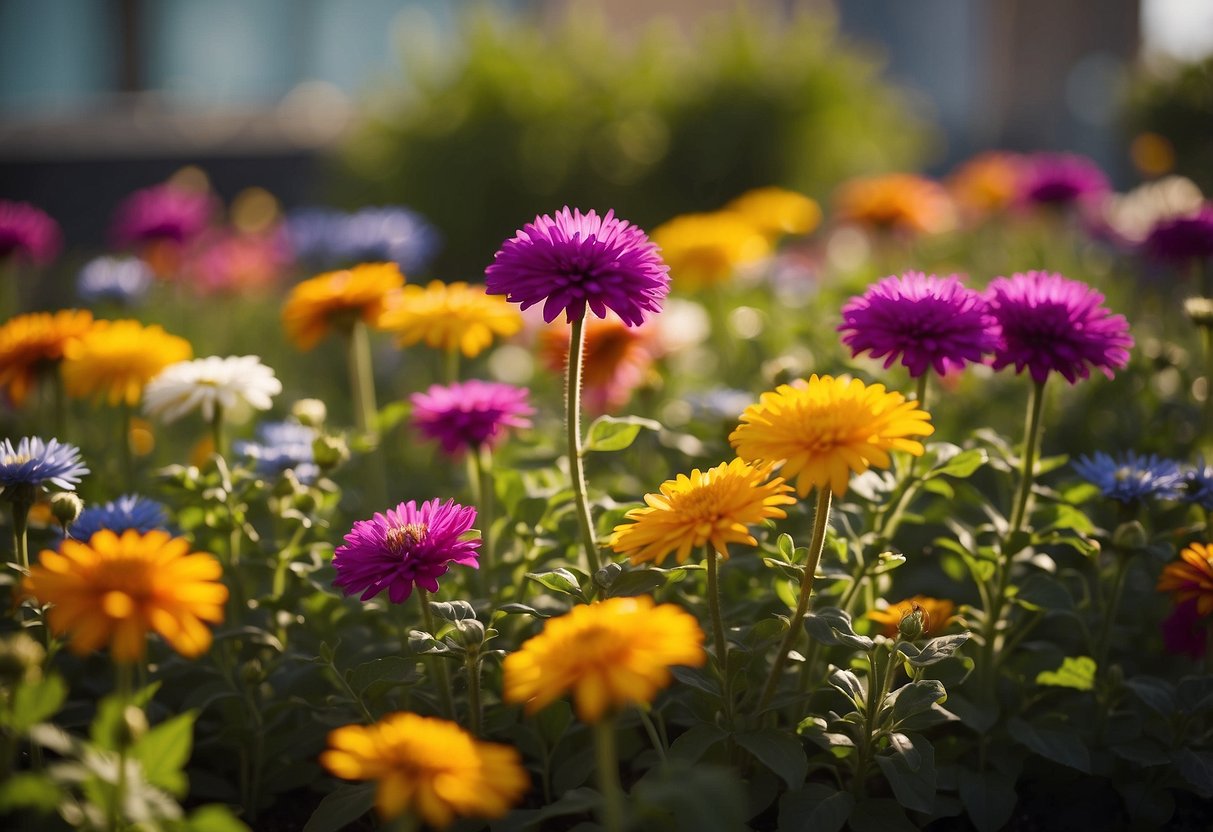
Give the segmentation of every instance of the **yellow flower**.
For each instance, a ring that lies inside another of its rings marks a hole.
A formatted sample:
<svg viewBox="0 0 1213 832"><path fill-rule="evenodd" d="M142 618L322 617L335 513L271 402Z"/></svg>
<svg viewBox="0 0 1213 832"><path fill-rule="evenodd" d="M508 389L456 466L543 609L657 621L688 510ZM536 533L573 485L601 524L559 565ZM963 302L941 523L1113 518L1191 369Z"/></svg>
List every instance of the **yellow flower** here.
<svg viewBox="0 0 1213 832"><path fill-rule="evenodd" d="M139 402L144 386L166 366L192 357L192 347L185 339L167 333L158 325L144 326L136 320L96 321L90 329L79 338L67 344L61 370L67 393L72 396L99 399L104 395L108 404L115 405L121 402L134 406Z"/></svg>
<svg viewBox="0 0 1213 832"><path fill-rule="evenodd" d="M618 553L628 553L633 564L651 561L659 565L676 549L676 563L685 563L695 549L710 543L715 551L727 557L728 543L758 544L746 527L766 519L786 517L786 512L778 506L793 504L792 488L778 477L764 483L770 472L768 468L752 467L742 460L736 459L706 471L693 470L690 475L681 474L661 485L659 494L647 494L644 498L647 507L632 509L625 518L634 521L616 526L609 545Z"/></svg>
<svg viewBox="0 0 1213 832"><path fill-rule="evenodd" d="M850 180L840 187L836 195L836 208L839 219L878 229L890 229L929 234L951 230L955 224L955 210L947 191L939 184L923 177L909 174L890 174Z"/></svg>
<svg viewBox="0 0 1213 832"><path fill-rule="evenodd" d="M400 346L410 346L423 341L431 348L452 351L458 349L468 358L473 358L490 345L494 337L509 337L522 328L522 318L516 308L502 297L486 295L483 286L470 286L466 282L445 283L435 280L425 287L409 285L380 319L381 328L397 333Z"/></svg>
<svg viewBox="0 0 1213 832"><path fill-rule="evenodd" d="M817 203L808 197L796 192L776 187L763 187L746 192L726 205L724 209L740 214L771 240L775 240L784 235L802 235L810 233L820 224L821 210Z"/></svg>
<svg viewBox="0 0 1213 832"><path fill-rule="evenodd" d="M710 213L689 214L676 217L653 230L650 238L661 248L661 256L669 266L673 286L684 289L693 289L728 281L740 267L760 261L771 254L770 245L763 232L745 217L731 210Z"/></svg>
<svg viewBox="0 0 1213 832"><path fill-rule="evenodd" d="M705 662L704 635L695 618L674 604L655 605L651 597L615 597L598 603L576 606L564 616L547 620L542 631L504 659L504 699L511 703L525 703L527 712L534 713L570 691L574 696L577 713L584 722L597 722L606 712L626 705L649 703L671 680L670 665L700 666Z"/></svg>
<svg viewBox="0 0 1213 832"><path fill-rule="evenodd" d="M189 551L188 541L158 530L142 533L128 529L120 537L108 529L95 533L88 542L65 539L59 551L43 550L38 564L32 567L23 587L26 593L51 606L48 622L53 633L70 635L72 652L83 655L108 644L114 661L131 664L144 656L149 629L160 633L179 654L193 658L210 649L212 634L203 622L221 623L228 590L220 581L223 569L213 555Z"/></svg>
<svg viewBox="0 0 1213 832"><path fill-rule="evenodd" d="M372 263L359 265L349 269L326 273L301 282L290 291L284 306L282 316L287 335L301 350L309 350L316 346L332 327L349 328L358 317L372 327L379 327L381 318L392 298L404 285L404 277L395 263Z"/></svg>
<svg viewBox="0 0 1213 832"><path fill-rule="evenodd" d="M882 625L882 634L890 638L897 637L901 620L918 609L923 613L923 634L940 631L948 626L955 612L955 604L949 600L917 595L880 610L872 610L867 613L868 618Z"/></svg>
<svg viewBox="0 0 1213 832"><path fill-rule="evenodd" d="M799 496L806 496L812 487L830 487L837 497L846 493L851 472L861 473L871 467L889 467L889 450L899 450L920 456L925 450L920 442L905 437L930 435L934 430L928 413L898 393L887 392L882 384L866 386L860 381L813 375L807 382L779 386L775 391L762 394L759 402L747 408L741 415L741 423L729 437L739 456L748 461L783 462L782 474L790 479L796 475Z"/></svg>
<svg viewBox="0 0 1213 832"><path fill-rule="evenodd" d="M21 407L36 384L40 372L53 368L63 359L65 350L69 343L80 338L93 324L92 313L81 310L63 310L55 313L40 312L16 316L0 326L0 390L6 390L10 401L16 407Z"/></svg>
<svg viewBox="0 0 1213 832"><path fill-rule="evenodd" d="M377 780L376 807L383 820L392 819L411 811L436 828L446 827L457 817L497 818L505 815L529 787L529 778L515 749L509 746L478 741L453 722L401 712L390 714L370 726L348 725L332 731L328 737L329 749L322 753L319 761L335 776L356 780Z"/></svg>

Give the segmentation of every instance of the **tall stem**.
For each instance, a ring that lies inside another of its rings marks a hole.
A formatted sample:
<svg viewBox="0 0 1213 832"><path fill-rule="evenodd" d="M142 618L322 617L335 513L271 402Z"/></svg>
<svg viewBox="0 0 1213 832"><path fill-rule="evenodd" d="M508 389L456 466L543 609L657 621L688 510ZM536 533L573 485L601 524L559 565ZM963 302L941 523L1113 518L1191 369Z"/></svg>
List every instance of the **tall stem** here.
<svg viewBox="0 0 1213 832"><path fill-rule="evenodd" d="M493 525L495 518L494 492L492 468L492 452L488 445L468 449L468 471L469 485L478 513L479 524L482 534L480 553L480 571L483 577L483 583L490 595L495 591L494 573L495 563L495 540L493 534Z"/></svg>
<svg viewBox="0 0 1213 832"><path fill-rule="evenodd" d="M225 437L223 427L223 409L222 405L216 404L211 423L211 433L213 448L213 453L226 459Z"/></svg>
<svg viewBox="0 0 1213 832"><path fill-rule="evenodd" d="M797 641L802 622L808 608L816 571L823 549L829 522L832 494L831 489L818 487L817 492L817 500L813 532L797 605L788 630L781 644L767 680L757 710L762 711L768 705L776 690L789 654Z"/></svg>
<svg viewBox="0 0 1213 832"><path fill-rule="evenodd" d="M710 615L712 621L714 642L716 650L716 657L721 676L722 701L725 718L731 726L732 720L732 695L728 665L728 656L729 650L721 610L718 574L718 560L721 556L709 546L705 546L705 559L707 570L707 590Z"/></svg>
<svg viewBox="0 0 1213 832"><path fill-rule="evenodd" d="M928 390L928 382L930 375L930 370L925 370L917 380L916 395L916 400L920 409L925 410Z"/></svg>
<svg viewBox="0 0 1213 832"><path fill-rule="evenodd" d="M460 371L460 357L458 348L450 348L445 351L444 356L444 370L445 382L448 384L454 384L459 381Z"/></svg>
<svg viewBox="0 0 1213 832"><path fill-rule="evenodd" d="M567 409L566 420L569 460L574 495L586 562L593 586L593 577L600 568L597 544L593 528L585 479L580 420L580 406L585 338L584 317L574 321L571 328L568 361L566 372L566 397Z"/></svg>
<svg viewBox="0 0 1213 832"><path fill-rule="evenodd" d="M120 742L117 777L110 807L108 828L113 832L117 832L122 827L126 788L126 774L128 750L132 740L124 731ZM120 702L120 712L125 723L126 717L126 710L131 702L133 665L120 661L116 666L116 692Z"/></svg>
<svg viewBox="0 0 1213 832"><path fill-rule="evenodd" d="M119 451L122 468L122 475L127 492L135 491L135 475L133 458L131 446L131 431L133 415L130 404L123 400L121 407L120 424L121 435L119 443Z"/></svg>
<svg viewBox="0 0 1213 832"><path fill-rule="evenodd" d="M1034 480L1034 471L1039 443L1044 397L1044 381L1034 383L1031 393L1027 411L1025 427L1024 453L1022 462L1021 483L1011 518L1008 537L1021 530L1026 519Z"/></svg>
<svg viewBox="0 0 1213 832"><path fill-rule="evenodd" d="M13 539L16 562L20 565L23 574L28 574L30 568L27 531L28 527L28 513L33 503L24 499L15 494L16 498L12 499L11 507L13 526Z"/></svg>
<svg viewBox="0 0 1213 832"><path fill-rule="evenodd" d="M623 794L619 776L615 737L615 727L612 718L604 718L593 725L596 764L598 771L599 790L602 796L602 821L605 832L623 832Z"/></svg>
<svg viewBox="0 0 1213 832"><path fill-rule="evenodd" d="M445 661L437 656L429 656L429 662L431 671L434 675L441 704L446 718L455 720L456 716L449 673ZM430 598L428 591L418 587L417 593L422 613L423 625L426 631L436 637L437 631L429 604Z"/></svg>
<svg viewBox="0 0 1213 832"><path fill-rule="evenodd" d="M377 427L375 423L375 416L377 412L369 331L364 321L356 318L349 332L347 349L348 371L350 379L356 427L361 434L377 439Z"/></svg>
<svg viewBox="0 0 1213 832"><path fill-rule="evenodd" d="M481 692L481 663L479 653L469 650L466 665L468 682L469 729L473 735L479 737L481 733L482 717Z"/></svg>

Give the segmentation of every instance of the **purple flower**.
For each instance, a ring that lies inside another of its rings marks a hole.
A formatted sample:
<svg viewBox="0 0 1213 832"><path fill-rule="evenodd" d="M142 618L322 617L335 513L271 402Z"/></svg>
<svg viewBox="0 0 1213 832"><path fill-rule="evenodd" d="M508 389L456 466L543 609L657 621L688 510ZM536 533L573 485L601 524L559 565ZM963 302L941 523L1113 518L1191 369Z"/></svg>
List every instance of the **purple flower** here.
<svg viewBox="0 0 1213 832"><path fill-rule="evenodd" d="M158 529L167 529L169 521L166 505L131 493L97 507L85 508L70 528L70 537L87 542L98 530L109 529L119 535L130 528L143 533Z"/></svg>
<svg viewBox="0 0 1213 832"><path fill-rule="evenodd" d="M1073 154L1061 154L1039 153L1028 158L1022 187L1021 200L1028 203L1062 206L1097 200L1111 191L1111 186L1104 172L1089 158Z"/></svg>
<svg viewBox="0 0 1213 832"><path fill-rule="evenodd" d="M25 259L36 265L45 266L54 261L62 247L62 236L58 225L51 217L38 208L27 203L0 200L0 259L12 256Z"/></svg>
<svg viewBox="0 0 1213 832"><path fill-rule="evenodd" d="M446 386L433 385L426 392L414 394L409 398L414 407L413 424L426 437L440 442L444 451L451 455L485 445L492 446L503 440L507 428L524 428L532 425L528 417L535 412L528 402L529 390L507 384L471 380Z"/></svg>
<svg viewBox="0 0 1213 832"><path fill-rule="evenodd" d="M869 287L862 296L853 297L842 308L843 323L837 328L844 333L842 340L856 356L866 351L874 358L885 358L884 367L888 368L898 359L916 379L932 367L940 376L953 369L962 369L967 362L981 362L985 353L994 351L998 341L998 326L981 294L965 287L957 276L939 277L918 272L908 272L902 276L887 277Z"/></svg>
<svg viewBox="0 0 1213 832"><path fill-rule="evenodd" d="M1213 464L1206 463L1203 457L1197 460L1194 466L1183 471L1184 482L1180 495L1181 502L1199 505L1207 511L1213 511Z"/></svg>
<svg viewBox="0 0 1213 832"><path fill-rule="evenodd" d="M563 312L570 323L585 317L587 306L598 318L606 318L608 308L629 326L641 325L649 313L658 313L669 290L668 268L661 259L657 248L641 229L615 217L613 210L600 218L592 209L585 214L566 207L554 216L541 215L504 243L486 270L486 293L505 295L524 310L541 302L544 321L550 323Z"/></svg>
<svg viewBox="0 0 1213 832"><path fill-rule="evenodd" d="M1059 274L1033 271L994 279L987 288L986 299L1001 328L1001 338L994 355L993 367L997 370L1013 364L1019 373L1027 367L1034 381L1042 384L1052 370L1058 372L1071 384L1089 376L1092 366L1111 378L1114 370L1127 366L1132 341L1125 316L1111 314L1102 304L1105 296L1082 282L1070 280Z"/></svg>
<svg viewBox="0 0 1213 832"><path fill-rule="evenodd" d="M384 514L376 513L371 520L357 521L334 553L333 565L339 576L333 583L348 595L361 592L360 600L367 601L386 589L391 603L402 603L410 596L415 585L434 593L438 588L438 578L447 573L451 562L478 568L479 539L462 540L476 520L476 510L449 500L444 504L435 498L418 508L415 502L402 503Z"/></svg>
<svg viewBox="0 0 1213 832"><path fill-rule="evenodd" d="M1076 472L1085 480L1099 487L1104 497L1129 505L1148 499L1174 499L1179 497L1183 481L1183 474L1177 462L1160 458L1156 454L1141 455L1129 450L1112 456L1102 452L1096 452L1093 457L1081 456L1072 465Z"/></svg>
<svg viewBox="0 0 1213 832"><path fill-rule="evenodd" d="M1163 643L1166 651L1173 654L1187 656L1197 660L1203 658L1206 654L1209 631L1206 621L1199 613L1196 598L1175 605L1172 611L1160 624Z"/></svg>
<svg viewBox="0 0 1213 832"><path fill-rule="evenodd" d="M214 200L209 193L184 188L168 183L137 190L125 199L116 211L111 232L115 244L121 246L160 240L169 240L179 244L190 241L208 227L215 208Z"/></svg>
<svg viewBox="0 0 1213 832"><path fill-rule="evenodd" d="M45 441L37 437L23 437L15 446L10 439L0 440L0 494L8 500L21 493L23 489L36 489L48 482L58 488L67 491L74 491L82 475L90 473L90 469L81 462L79 449L73 445L58 442L55 438Z"/></svg>
<svg viewBox="0 0 1213 832"><path fill-rule="evenodd" d="M1143 244L1144 251L1155 259L1171 263L1183 264L1189 261L1213 256L1213 203L1206 202L1194 213L1188 215L1163 219L1153 226Z"/></svg>
<svg viewBox="0 0 1213 832"><path fill-rule="evenodd" d="M289 469L294 471L300 483L311 483L318 478L320 471L314 460L313 446L318 434L317 429L295 422L264 422L256 428L257 441L237 441L233 447L235 452L252 460L258 473L264 476L279 476Z"/></svg>

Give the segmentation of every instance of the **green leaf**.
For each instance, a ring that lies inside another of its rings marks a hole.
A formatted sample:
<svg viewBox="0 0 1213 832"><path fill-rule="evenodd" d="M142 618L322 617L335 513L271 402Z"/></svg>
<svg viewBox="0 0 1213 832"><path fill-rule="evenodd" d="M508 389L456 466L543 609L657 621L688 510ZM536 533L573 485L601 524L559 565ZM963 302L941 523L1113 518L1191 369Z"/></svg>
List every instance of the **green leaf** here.
<svg viewBox="0 0 1213 832"><path fill-rule="evenodd" d="M469 602L461 600L456 601L434 602L429 602L430 610L437 616L448 623L477 618L475 610Z"/></svg>
<svg viewBox="0 0 1213 832"><path fill-rule="evenodd" d="M324 797L304 826L303 832L339 832L367 813L374 804L375 783L360 783L358 784L343 784Z"/></svg>
<svg viewBox="0 0 1213 832"><path fill-rule="evenodd" d="M1124 684L1143 704L1163 716L1168 716L1175 712L1175 689L1170 683L1158 678L1142 675L1126 680Z"/></svg>
<svg viewBox="0 0 1213 832"><path fill-rule="evenodd" d="M1176 769L1192 788L1195 793L1203 798L1213 797L1213 753L1204 751L1194 751L1188 748L1181 748L1171 756Z"/></svg>
<svg viewBox="0 0 1213 832"><path fill-rule="evenodd" d="M390 403L379 410L375 417L376 428L379 434L386 434L407 417L412 405L406 400Z"/></svg>
<svg viewBox="0 0 1213 832"><path fill-rule="evenodd" d="M660 431L662 426L659 422L635 416L621 417L601 416L590 425L584 451L589 452L617 451L628 448L634 441L641 429Z"/></svg>
<svg viewBox="0 0 1213 832"><path fill-rule="evenodd" d="M385 681L404 684L416 670L416 660L398 656L387 656L378 658L358 665L350 672L348 680L351 688L357 693L361 693L374 683Z"/></svg>
<svg viewBox="0 0 1213 832"><path fill-rule="evenodd" d="M793 562L796 547L795 547L793 538L788 533L781 533L777 539L777 550L780 556L785 562L789 563Z"/></svg>
<svg viewBox="0 0 1213 832"><path fill-rule="evenodd" d="M496 612L508 614L518 614L527 615L535 618L542 619L550 618L551 616L532 607L518 603L509 603L497 608Z"/></svg>
<svg viewBox="0 0 1213 832"><path fill-rule="evenodd" d="M854 796L850 792L840 791L825 784L809 784L803 790L787 792L779 802L778 829L782 832L837 832L843 828L855 804Z"/></svg>
<svg viewBox="0 0 1213 832"><path fill-rule="evenodd" d="M250 828L235 816L228 807L218 804L211 804L198 808L190 814L185 823L185 832L251 832Z"/></svg>
<svg viewBox="0 0 1213 832"><path fill-rule="evenodd" d="M942 636L927 641L921 648L908 642L900 642L897 649L906 656L906 661L912 666L918 668L926 667L942 661L954 655L959 648L971 637L969 632Z"/></svg>
<svg viewBox="0 0 1213 832"><path fill-rule="evenodd" d="M661 829L673 832L734 832L745 827L746 812L746 798L735 770L714 766L693 766L675 763L668 766L658 766L639 781L630 794L630 801L646 814L657 813Z"/></svg>
<svg viewBox="0 0 1213 832"><path fill-rule="evenodd" d="M1057 579L1043 573L1038 572L1029 576L1018 586L1018 590L1014 597L1014 601L1024 607L1034 610L1049 610L1066 611L1074 609L1074 600L1064 585Z"/></svg>
<svg viewBox="0 0 1213 832"><path fill-rule="evenodd" d="M1063 687L1086 691L1093 689L1096 671L1096 663L1093 658L1086 656L1066 657L1060 667L1054 671L1042 671L1036 677L1036 683L1041 685Z"/></svg>
<svg viewBox="0 0 1213 832"><path fill-rule="evenodd" d="M908 718L929 710L934 705L947 700L947 693L941 682L931 679L922 679L910 683L892 692L885 700L885 707L891 707L892 719L895 726Z"/></svg>
<svg viewBox="0 0 1213 832"><path fill-rule="evenodd" d="M737 743L751 753L764 765L787 782L790 789L797 789L803 784L808 771L808 762L803 743L800 738L776 729L765 729L757 732L737 734L735 738Z"/></svg>
<svg viewBox="0 0 1213 832"><path fill-rule="evenodd" d="M705 723L701 723L690 728L671 743L669 751L670 758L681 760L687 763L694 763L699 761L708 750L722 741L727 737L727 733L717 726Z"/></svg>
<svg viewBox="0 0 1213 832"><path fill-rule="evenodd" d="M1051 531L1073 531L1083 535L1089 535L1095 533L1095 526L1088 516L1086 512L1074 506L1063 503L1050 503L1035 511L1033 518L1036 523L1038 535Z"/></svg>
<svg viewBox="0 0 1213 832"><path fill-rule="evenodd" d="M1129 815L1137 824L1136 828L1145 828L1162 829L1171 821L1175 811L1175 802L1171 791L1168 787L1136 781L1117 785Z"/></svg>
<svg viewBox="0 0 1213 832"><path fill-rule="evenodd" d="M184 797L188 792L188 781L183 770L189 759L192 747L193 727L198 712L191 711L171 718L153 727L132 746L130 754L142 764L146 781L179 798Z"/></svg>
<svg viewBox="0 0 1213 832"><path fill-rule="evenodd" d="M1090 755L1086 746L1074 730L1062 727L1041 727L1033 725L1018 717L1013 717L1008 724L1008 733L1014 740L1043 757L1086 773L1090 773Z"/></svg>
<svg viewBox="0 0 1213 832"><path fill-rule="evenodd" d="M902 806L913 811L928 813L933 812L936 789L936 774L933 746L920 736L912 740L908 735L899 735L905 739L904 745L909 747L913 755L894 745L891 754L882 754L876 757L876 762L892 788L894 795Z"/></svg>
<svg viewBox="0 0 1213 832"><path fill-rule="evenodd" d="M900 805L896 801L887 799L866 799L856 804L850 816L850 829L854 832L917 832L917 827L909 821Z"/></svg>
<svg viewBox="0 0 1213 832"><path fill-rule="evenodd" d="M827 607L807 613L804 618L804 628L812 639L828 646L844 645L859 650L866 651L872 649L874 642L869 638L855 633L850 615L845 611L837 608Z"/></svg>
<svg viewBox="0 0 1213 832"><path fill-rule="evenodd" d="M576 575L564 568L558 568L549 572L535 573L526 573L526 578L537 582L546 588L556 592L574 597L578 599L584 599L580 583Z"/></svg>
<svg viewBox="0 0 1213 832"><path fill-rule="evenodd" d="M549 819L585 814L592 811L601 804L601 797L597 791L584 786L567 791L558 799L540 809L528 810L516 810L492 825L493 832L521 832L538 827ZM304 832L311 832L305 828Z"/></svg>
<svg viewBox="0 0 1213 832"><path fill-rule="evenodd" d="M861 707L866 697L864 689L859 679L854 672L847 669L836 668L831 672L828 680L831 686L835 688L851 701L857 707Z"/></svg>
<svg viewBox="0 0 1213 832"><path fill-rule="evenodd" d="M31 810L43 815L56 811L61 796L59 787L48 776L31 772L21 772L10 776L0 783L0 815L20 810Z"/></svg>
<svg viewBox="0 0 1213 832"><path fill-rule="evenodd" d="M946 476L963 479L971 476L989 461L989 454L983 449L968 449L953 456L940 466L931 470L923 478L928 480L940 476Z"/></svg>
<svg viewBox="0 0 1213 832"><path fill-rule="evenodd" d="M1013 778L993 768L981 769L962 765L957 772L960 798L970 819L979 832L996 832L1004 827L1010 819L1018 799Z"/></svg>
<svg viewBox="0 0 1213 832"><path fill-rule="evenodd" d="M55 714L60 708L65 700L68 692L67 685L60 676L51 674L35 682L26 682L19 685L12 696L10 711L5 721L15 733L23 733L36 724L44 721Z"/></svg>
<svg viewBox="0 0 1213 832"><path fill-rule="evenodd" d="M117 694L104 697L98 705L96 715L90 727L90 738L94 744L105 750L115 751L119 749L122 732L122 724L124 705L121 698ZM145 707L159 687L159 682L152 684L132 695L130 704L140 708Z"/></svg>
<svg viewBox="0 0 1213 832"><path fill-rule="evenodd" d="M613 597L633 596L651 593L660 588L665 586L669 579L669 575L652 568L642 568L622 571L611 583L607 595Z"/></svg>

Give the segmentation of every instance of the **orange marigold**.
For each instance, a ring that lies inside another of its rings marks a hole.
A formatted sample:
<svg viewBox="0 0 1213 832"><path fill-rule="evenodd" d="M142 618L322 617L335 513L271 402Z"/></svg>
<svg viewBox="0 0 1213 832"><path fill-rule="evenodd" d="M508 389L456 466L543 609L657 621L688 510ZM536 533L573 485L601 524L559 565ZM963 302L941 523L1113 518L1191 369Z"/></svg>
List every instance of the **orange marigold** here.
<svg viewBox="0 0 1213 832"><path fill-rule="evenodd" d="M1156 587L1160 592L1173 592L1177 605L1189 601L1195 601L1198 615L1207 616L1213 613L1213 544L1193 542L1180 552L1181 561L1171 563L1164 567Z"/></svg>
<svg viewBox="0 0 1213 832"><path fill-rule="evenodd" d="M840 187L835 198L837 216L841 221L854 223L876 229L897 230L928 234L950 231L955 225L955 210L947 191L938 183L920 176L908 174L891 174L850 180Z"/></svg>
<svg viewBox="0 0 1213 832"><path fill-rule="evenodd" d="M53 313L41 312L16 316L0 326L0 389L5 390L11 403L17 407L21 407L36 384L40 374L54 370L63 358L68 344L80 338L93 325L93 315L88 311L71 309Z"/></svg>
<svg viewBox="0 0 1213 832"><path fill-rule="evenodd" d="M331 328L349 329L358 318L373 327L380 327L382 317L394 297L404 285L404 277L396 263L369 263L342 270L325 273L299 283L289 293L282 312L283 322L288 336L299 349L310 350L322 340Z"/></svg>

